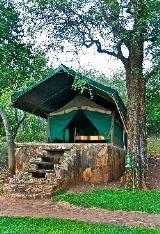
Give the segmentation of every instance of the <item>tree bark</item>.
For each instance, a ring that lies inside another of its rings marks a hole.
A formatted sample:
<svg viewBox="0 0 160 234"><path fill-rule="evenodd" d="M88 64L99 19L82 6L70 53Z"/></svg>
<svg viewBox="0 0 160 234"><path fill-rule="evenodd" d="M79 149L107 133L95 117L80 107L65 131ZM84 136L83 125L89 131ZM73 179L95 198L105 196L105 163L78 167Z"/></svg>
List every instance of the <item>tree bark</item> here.
<svg viewBox="0 0 160 234"><path fill-rule="evenodd" d="M147 151L146 132L146 128L145 107L145 85L142 74L135 75L130 73L130 68L128 68L127 73L127 80L128 104L128 152L131 152L133 156L133 161L134 167L135 169L131 172L135 173L136 181L136 187L138 188L142 188L146 187L145 180L146 176L147 162ZM132 187L129 183L133 180L130 180L126 179L125 186L128 187ZM126 174L132 174L126 168ZM132 176L130 175L129 177L133 177L133 173Z"/></svg>
<svg viewBox="0 0 160 234"><path fill-rule="evenodd" d="M126 82L128 101L128 151L133 157L133 162L134 168L130 169L126 169L126 171L122 181L125 187L131 187L133 184L133 178L135 178L135 187L140 188L146 188L146 173L148 165L147 160L147 149L146 122L145 99L145 80L143 76L144 44L144 35L146 26L144 18L145 6L143 0L132 0L131 3L133 7L134 11L134 23L132 32L130 33L129 48L129 56L125 65L126 75Z"/></svg>
<svg viewBox="0 0 160 234"><path fill-rule="evenodd" d="M131 187L133 183L133 177L135 176L135 186L138 188L146 188L146 178L147 164L148 166L147 159L147 151L146 122L145 99L145 80L143 76L143 38L140 34L134 46L130 50L130 54L126 68L125 66L126 72L126 84L128 96L128 152L132 154L133 160L134 170L128 170L127 168L123 180L123 184L127 187ZM134 172L134 176L133 175Z"/></svg>
<svg viewBox="0 0 160 234"><path fill-rule="evenodd" d="M14 175L15 173L16 162L15 155L15 147L14 138L11 127L9 121L9 120L6 114L4 109L0 107L0 115L2 119L4 126L6 135L6 139L8 147L8 167L11 175Z"/></svg>

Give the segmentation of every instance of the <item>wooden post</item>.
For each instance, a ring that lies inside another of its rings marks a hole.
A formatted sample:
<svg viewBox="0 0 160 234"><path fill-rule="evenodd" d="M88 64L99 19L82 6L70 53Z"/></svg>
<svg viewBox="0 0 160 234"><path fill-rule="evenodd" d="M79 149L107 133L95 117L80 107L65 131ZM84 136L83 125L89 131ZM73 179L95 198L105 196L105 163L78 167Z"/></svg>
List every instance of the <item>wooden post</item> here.
<svg viewBox="0 0 160 234"><path fill-rule="evenodd" d="M113 146L114 144L114 126L115 116L115 112L113 112L112 116L112 120L111 133L111 142Z"/></svg>
<svg viewBox="0 0 160 234"><path fill-rule="evenodd" d="M47 143L50 143L50 116L48 114L47 121Z"/></svg>

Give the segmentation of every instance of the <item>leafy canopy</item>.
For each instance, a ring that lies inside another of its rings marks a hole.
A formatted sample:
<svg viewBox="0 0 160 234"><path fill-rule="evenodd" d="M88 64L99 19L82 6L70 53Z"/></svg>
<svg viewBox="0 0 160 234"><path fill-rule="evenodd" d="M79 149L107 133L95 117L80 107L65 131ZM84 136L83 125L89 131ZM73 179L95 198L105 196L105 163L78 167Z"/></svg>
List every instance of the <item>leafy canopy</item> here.
<svg viewBox="0 0 160 234"><path fill-rule="evenodd" d="M139 46L138 42L136 39L138 34L143 34L143 39L146 43L145 50L146 54L151 53L153 58L158 55L157 49L159 48L160 42L160 24L159 20L160 16L160 4L159 0L136 1L130 0L124 0L120 1L116 0L97 0L93 1L89 0L75 0L71 1L67 0L59 0L55 1L51 0L30 0L23 5L23 6L26 11L28 11L28 17L27 21L28 25L28 29L35 37L35 25L37 32L46 32L47 36L48 48L57 49L64 49L67 40L78 48L84 46L88 48L94 45L98 53L105 53L113 56L121 60L126 65L126 59L130 55L131 57L131 47L135 46ZM128 49L128 55L124 55L124 48Z"/></svg>

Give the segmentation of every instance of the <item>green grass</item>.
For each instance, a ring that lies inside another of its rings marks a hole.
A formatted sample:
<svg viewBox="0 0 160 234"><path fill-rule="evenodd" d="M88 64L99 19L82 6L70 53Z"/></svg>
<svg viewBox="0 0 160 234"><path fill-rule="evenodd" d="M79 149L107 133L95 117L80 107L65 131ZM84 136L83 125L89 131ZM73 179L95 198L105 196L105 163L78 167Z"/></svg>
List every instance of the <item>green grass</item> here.
<svg viewBox="0 0 160 234"><path fill-rule="evenodd" d="M94 224L76 221L67 220L63 220L52 218L41 218L15 217L0 217L0 234L54 234L58 234L62 233L67 234L87 234L91 233L100 234L106 233L107 234L117 234L121 233L126 234L146 234L146 233L150 234L154 233L155 234L160 234L160 229L156 228L138 228L119 226L110 225L98 224Z"/></svg>
<svg viewBox="0 0 160 234"><path fill-rule="evenodd" d="M73 204L80 206L87 207L95 207L107 209L112 210L117 210L136 211L140 211L152 213L156 212L160 212L160 190L144 191L140 190L132 191L124 190L120 189L110 190L97 189L87 193L76 193L70 194L64 193L66 194L60 194L52 197L53 200L62 201L66 201Z"/></svg>

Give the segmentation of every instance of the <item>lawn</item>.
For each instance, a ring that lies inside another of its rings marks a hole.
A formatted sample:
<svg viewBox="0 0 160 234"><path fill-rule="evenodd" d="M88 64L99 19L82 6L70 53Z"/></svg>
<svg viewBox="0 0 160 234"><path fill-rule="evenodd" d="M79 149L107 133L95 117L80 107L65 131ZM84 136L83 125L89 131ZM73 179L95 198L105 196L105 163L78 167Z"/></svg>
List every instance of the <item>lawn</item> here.
<svg viewBox="0 0 160 234"><path fill-rule="evenodd" d="M139 228L123 227L110 225L94 224L76 221L67 220L63 220L52 218L36 218L20 217L16 218L12 217L0 217L0 234L63 234L61 233L68 234L82 234L86 233L86 234L90 233L101 234L105 233L110 234L117 234L121 233L126 234L133 233L131 234L147 233L152 234L152 233L156 234L160 234L160 229L156 228Z"/></svg>
<svg viewBox="0 0 160 234"><path fill-rule="evenodd" d="M112 190L110 189L107 190L103 189L95 189L90 192L84 193L75 193L71 194L67 193L54 195L51 199L58 201L68 201L68 202L79 206L88 207L95 207L107 209L112 210L117 210L136 211L140 211L152 213L159 213L160 211L160 190L144 191L141 190L131 191L119 189Z"/></svg>

